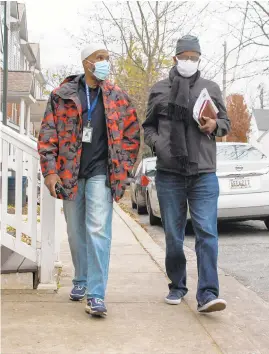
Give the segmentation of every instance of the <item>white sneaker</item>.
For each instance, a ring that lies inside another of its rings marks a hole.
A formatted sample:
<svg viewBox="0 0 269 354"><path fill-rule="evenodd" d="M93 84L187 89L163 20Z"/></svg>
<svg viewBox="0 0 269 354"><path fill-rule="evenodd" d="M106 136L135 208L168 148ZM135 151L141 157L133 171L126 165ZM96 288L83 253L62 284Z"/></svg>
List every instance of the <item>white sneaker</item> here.
<svg viewBox="0 0 269 354"><path fill-rule="evenodd" d="M227 306L227 302L225 300L221 299L216 299L209 301L209 302L202 306L198 306L198 312L203 313L209 313L214 312L221 311L225 310Z"/></svg>

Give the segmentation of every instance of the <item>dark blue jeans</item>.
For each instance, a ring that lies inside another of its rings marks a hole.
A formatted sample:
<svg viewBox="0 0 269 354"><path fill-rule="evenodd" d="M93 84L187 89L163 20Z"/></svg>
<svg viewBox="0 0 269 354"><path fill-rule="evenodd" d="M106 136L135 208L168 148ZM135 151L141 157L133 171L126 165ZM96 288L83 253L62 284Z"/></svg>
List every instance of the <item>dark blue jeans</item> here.
<svg viewBox="0 0 269 354"><path fill-rule="evenodd" d="M188 291L186 284L186 260L183 247L187 217L187 206L189 206L192 222L196 237L196 244L195 246L197 258L198 278L197 298L198 304L203 305L208 301L219 296L219 286L217 270L218 244L217 217L217 204L219 193L219 186L217 177L215 173L201 174L197 176L186 177L179 175L158 171L156 177L156 184L161 213L166 239L166 268L167 274L171 282L168 288L178 290L183 297Z"/></svg>

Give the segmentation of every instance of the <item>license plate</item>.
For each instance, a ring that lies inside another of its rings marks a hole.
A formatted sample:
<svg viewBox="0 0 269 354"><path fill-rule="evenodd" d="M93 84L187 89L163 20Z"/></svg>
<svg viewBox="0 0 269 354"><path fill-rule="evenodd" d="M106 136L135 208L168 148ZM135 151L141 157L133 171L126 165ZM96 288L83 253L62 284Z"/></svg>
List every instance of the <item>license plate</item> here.
<svg viewBox="0 0 269 354"><path fill-rule="evenodd" d="M233 189L246 189L251 188L250 179L247 179L239 178L237 179L231 179L230 182L230 188Z"/></svg>

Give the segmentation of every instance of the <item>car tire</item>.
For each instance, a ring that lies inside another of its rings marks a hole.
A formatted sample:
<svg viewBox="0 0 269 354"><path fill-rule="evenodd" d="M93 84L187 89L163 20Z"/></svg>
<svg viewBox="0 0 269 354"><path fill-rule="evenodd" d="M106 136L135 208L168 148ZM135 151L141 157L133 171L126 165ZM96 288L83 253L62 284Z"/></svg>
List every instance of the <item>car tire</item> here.
<svg viewBox="0 0 269 354"><path fill-rule="evenodd" d="M265 222L265 225L269 231L269 216L266 220L265 218L264 224Z"/></svg>
<svg viewBox="0 0 269 354"><path fill-rule="evenodd" d="M137 208L137 213L140 215L146 214L147 212L147 208L144 206L140 206L138 203L137 193L136 195L137 206L136 210Z"/></svg>
<svg viewBox="0 0 269 354"><path fill-rule="evenodd" d="M154 226L159 224L160 223L160 219L154 215L151 207L150 200L149 196L147 194L147 208L149 216L149 221L151 226Z"/></svg>
<svg viewBox="0 0 269 354"><path fill-rule="evenodd" d="M133 210L137 209L137 205L132 199L131 203L132 201L132 209L135 209Z"/></svg>

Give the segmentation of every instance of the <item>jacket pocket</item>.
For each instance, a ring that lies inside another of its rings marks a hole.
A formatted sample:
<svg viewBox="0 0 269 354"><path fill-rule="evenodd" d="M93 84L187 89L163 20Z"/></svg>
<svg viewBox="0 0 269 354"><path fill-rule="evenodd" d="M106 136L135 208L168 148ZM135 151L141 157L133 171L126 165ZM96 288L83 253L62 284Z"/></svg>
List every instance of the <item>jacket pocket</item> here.
<svg viewBox="0 0 269 354"><path fill-rule="evenodd" d="M109 134L112 140L117 142L118 143L122 140L123 136L123 129L124 127L123 120L117 117L113 116L112 117L114 118L107 118L107 126Z"/></svg>

